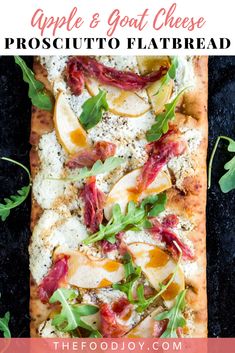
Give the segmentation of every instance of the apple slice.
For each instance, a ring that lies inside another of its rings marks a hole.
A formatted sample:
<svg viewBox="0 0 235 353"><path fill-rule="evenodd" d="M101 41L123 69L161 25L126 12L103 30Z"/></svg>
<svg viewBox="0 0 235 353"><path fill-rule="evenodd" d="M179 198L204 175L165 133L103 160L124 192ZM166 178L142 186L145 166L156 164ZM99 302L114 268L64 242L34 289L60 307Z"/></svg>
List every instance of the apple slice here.
<svg viewBox="0 0 235 353"><path fill-rule="evenodd" d="M164 109L164 105L168 102L172 93L173 87L173 81L171 80L166 84L162 86L162 82L163 78L159 80L148 86L147 91L155 113L158 114ZM145 75L153 71L158 70L162 66L169 66L169 58L166 56L138 56L137 59L138 64L141 74Z"/></svg>
<svg viewBox="0 0 235 353"><path fill-rule="evenodd" d="M150 110L150 106L146 98L143 97L137 92L126 91L119 88L108 85L101 84L96 79L90 78L86 80L86 86L90 94L93 96L97 95L99 93L99 89L104 90L107 92L106 98L109 106L109 109L113 114L128 117L138 117L144 114Z"/></svg>
<svg viewBox="0 0 235 353"><path fill-rule="evenodd" d="M166 252L159 248L151 244L137 242L127 245L128 249L133 258L134 263L138 266L140 266L143 272L146 276L152 286L158 291L160 290L160 283L166 284L170 279L175 270L176 263ZM183 270L179 266L173 281L162 295L166 305L169 307L173 305L175 297L185 288L185 283Z"/></svg>
<svg viewBox="0 0 235 353"><path fill-rule="evenodd" d="M104 213L107 220L111 218L112 213L112 209L115 203L119 204L123 213L125 212L128 202L131 201L139 202L140 201L147 196L152 194L156 194L161 192L171 187L172 186L170 178L166 172L162 171L159 173L155 179L148 187L144 192L140 193L136 192L137 179L141 172L141 167L127 174L120 179L114 186L111 190L107 198L106 204L104 209Z"/></svg>
<svg viewBox="0 0 235 353"><path fill-rule="evenodd" d="M89 256L79 251L67 251L62 253L69 256L68 263L68 267L67 282L71 285L79 287L88 289L99 288L107 287L124 279L125 275L123 266L120 262L106 258L105 259Z"/></svg>
<svg viewBox="0 0 235 353"><path fill-rule="evenodd" d="M70 107L63 92L59 92L56 101L54 113L54 121L56 133L58 140L66 151L70 154L78 153L81 149L88 147L87 135L85 131L81 125L78 119Z"/></svg>

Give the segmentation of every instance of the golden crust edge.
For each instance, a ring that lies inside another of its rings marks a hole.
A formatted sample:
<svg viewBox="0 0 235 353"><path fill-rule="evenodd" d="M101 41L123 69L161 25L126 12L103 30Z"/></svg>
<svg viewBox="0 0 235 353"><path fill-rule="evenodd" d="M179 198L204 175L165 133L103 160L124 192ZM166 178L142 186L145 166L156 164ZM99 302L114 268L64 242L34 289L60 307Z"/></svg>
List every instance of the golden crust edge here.
<svg viewBox="0 0 235 353"><path fill-rule="evenodd" d="M32 105L31 119L31 123L30 142L31 146L30 157L30 166L32 178L34 178L38 171L40 167L40 162L37 150L38 143L41 136L45 133L51 132L53 129L53 117L52 112L44 111ZM47 319L50 312L49 306L42 304L38 297L37 290L37 286L34 280L30 274L30 300L29 307L31 320L30 323L30 337L38 337L38 328L41 322ZM47 79L47 73L44 67L40 64L36 58L34 60L33 70L37 79L44 83L45 87L49 90L51 90L50 84ZM41 208L32 196L31 219L30 226L32 232L42 212Z"/></svg>
<svg viewBox="0 0 235 353"><path fill-rule="evenodd" d="M193 242L196 254L197 262L199 269L197 273L190 276L190 286L186 296L188 307L193 311L193 328L192 337L207 337L207 319L208 312L207 307L206 262L206 209L207 183L207 158L208 136L208 114L207 110L208 94L208 57L205 56L201 57L194 57L194 70L196 78L196 85L195 89L185 94L183 102L183 112L186 116L190 116L188 124L196 125L200 130L202 134L202 141L198 148L196 157L197 165L197 175L185 179L185 185L186 195L182 196L181 193L171 189L168 204L179 209L181 213L187 213L193 220L195 227L188 238Z"/></svg>

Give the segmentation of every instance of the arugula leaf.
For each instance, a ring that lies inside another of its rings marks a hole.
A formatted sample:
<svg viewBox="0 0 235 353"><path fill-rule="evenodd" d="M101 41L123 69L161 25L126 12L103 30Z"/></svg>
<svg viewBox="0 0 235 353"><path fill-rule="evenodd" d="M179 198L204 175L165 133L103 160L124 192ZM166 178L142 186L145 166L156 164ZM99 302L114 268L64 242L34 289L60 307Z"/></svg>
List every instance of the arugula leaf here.
<svg viewBox="0 0 235 353"><path fill-rule="evenodd" d="M222 193L226 193L234 189L235 189L235 155L231 160L224 165L224 169L228 171L220 178L219 183ZM211 184L211 180L212 166L216 150L221 139L227 140L229 142L228 149L229 152L235 152L235 141L232 139L228 137L224 136L219 136L217 139L210 158L208 170L208 189L210 188Z"/></svg>
<svg viewBox="0 0 235 353"><path fill-rule="evenodd" d="M123 158L117 157L108 157L102 164L101 160L96 161L90 170L87 167L81 168L78 175L72 178L66 178L62 179L62 180L75 182L89 177L91 176L95 176L99 174L103 174L104 173L109 172L121 165L124 161Z"/></svg>
<svg viewBox="0 0 235 353"><path fill-rule="evenodd" d="M168 78L174 80L176 76L177 69L179 65L179 60L177 56L174 56L171 61L171 65L168 71L167 72L166 76L168 76Z"/></svg>
<svg viewBox="0 0 235 353"><path fill-rule="evenodd" d="M4 198L4 200L5 204L1 203L0 204L0 216L2 221L5 221L6 219L10 214L10 210L17 207L22 203L23 203L28 196L28 195L30 191L30 185L26 186L25 186L18 190L17 189L17 194L9 196L9 198Z"/></svg>
<svg viewBox="0 0 235 353"><path fill-rule="evenodd" d="M112 242L111 238L123 230L128 226L142 227L146 218L146 213L144 209L137 206L133 201L129 201L127 208L127 212L125 215L121 213L121 209L119 204L115 204L112 211L112 216L110 220L106 226L100 225L100 228L98 232L92 235L85 240L84 239L84 244L90 244L96 242L100 240L105 239Z"/></svg>
<svg viewBox="0 0 235 353"><path fill-rule="evenodd" d="M4 198L4 203L0 203L0 216L2 221L5 221L8 216L9 216L11 209L17 207L22 203L23 203L28 196L30 191L31 185L31 176L29 171L25 166L18 162L9 158L3 157L0 159L7 161L8 161L17 165L24 169L27 173L29 177L29 183L27 186L23 186L22 188L17 191L17 194L9 196L9 198Z"/></svg>
<svg viewBox="0 0 235 353"><path fill-rule="evenodd" d="M35 76L31 69L27 67L26 63L25 62L22 58L18 56L14 56L15 62L21 69L23 74L23 79L29 86L28 95L31 100L33 105L39 108L44 110L51 111L53 107L52 103L51 98L47 93L43 84L39 81L35 79Z"/></svg>
<svg viewBox="0 0 235 353"><path fill-rule="evenodd" d="M6 338L11 338L11 333L9 328L10 314L9 312L6 312L3 318L0 318L0 331L4 332L3 333L3 336Z"/></svg>
<svg viewBox="0 0 235 353"><path fill-rule="evenodd" d="M87 130L91 129L93 127L99 123L102 118L102 116L103 110L107 111L109 107L106 98L106 91L100 90L99 88L99 92L97 95L86 100L82 106L82 112L79 119L83 127Z"/></svg>
<svg viewBox="0 0 235 353"><path fill-rule="evenodd" d="M134 201L130 201L127 206L127 210L126 214L122 214L119 204L114 204L112 211L112 216L109 222L105 226L101 224L99 231L84 240L84 244L88 245L89 244L105 239L112 243L116 242L115 241L115 235L129 227L133 230L138 230L144 228L149 228L152 224L148 221L148 217L154 214L159 214L164 208L166 198L163 193L162 196L158 195L148 197L141 202L139 207ZM160 201L159 207L157 206Z"/></svg>
<svg viewBox="0 0 235 353"><path fill-rule="evenodd" d="M235 189L235 155L231 160L224 165L224 169L228 171L220 178L219 183L221 189L223 193L226 193L234 189Z"/></svg>
<svg viewBox="0 0 235 353"><path fill-rule="evenodd" d="M169 82L170 81L175 79L177 70L179 63L178 57L176 55L171 61L171 65L167 72L164 76L161 81L162 81L161 85L157 92L153 95L156 96L158 94L163 87L164 86L168 84Z"/></svg>
<svg viewBox="0 0 235 353"><path fill-rule="evenodd" d="M154 319L160 321L160 320L169 319L168 324L166 329L161 336L161 338L178 338L177 331L178 327L183 327L187 324L183 316L182 311L184 310L185 306L185 295L187 290L186 289L181 292L180 292L176 298L176 300L175 304L169 311L165 311L157 315Z"/></svg>
<svg viewBox="0 0 235 353"><path fill-rule="evenodd" d="M125 276L127 278L131 275L135 273L135 269L132 259L131 255L129 253L125 253L123 257L123 262L124 266Z"/></svg>
<svg viewBox="0 0 235 353"><path fill-rule="evenodd" d="M151 205L151 208L149 212L148 213L148 217L154 217L158 216L161 212L165 210L166 203L167 199L166 193L164 192L159 194L153 195L151 195L145 198L141 203L141 207L145 207L146 206Z"/></svg>
<svg viewBox="0 0 235 353"><path fill-rule="evenodd" d="M58 288L54 293L50 299L51 304L58 302L60 302L62 306L61 312L54 317L52 321L52 325L54 325L59 331L66 332L71 331L79 327L86 329L90 331L93 331L92 327L86 324L82 319L85 316L91 315L96 313L99 309L94 305L78 304L72 304L72 301L78 296L74 290L70 289L62 288Z"/></svg>
<svg viewBox="0 0 235 353"><path fill-rule="evenodd" d="M124 268L126 281L122 284L113 284L112 288L119 290L127 294L128 300L132 303L134 303L133 294L133 287L136 281L140 278L141 274L141 269L138 265L138 267L134 267L130 254L126 253L124 256Z"/></svg>
<svg viewBox="0 0 235 353"><path fill-rule="evenodd" d="M166 133L169 129L169 121L175 118L175 109L179 100L179 99L183 93L187 88L184 88L174 99L172 102L165 104L165 111L156 116L155 121L156 119L156 123L152 125L152 127L147 131L146 135L147 141L152 142L157 140L161 138L162 135Z"/></svg>

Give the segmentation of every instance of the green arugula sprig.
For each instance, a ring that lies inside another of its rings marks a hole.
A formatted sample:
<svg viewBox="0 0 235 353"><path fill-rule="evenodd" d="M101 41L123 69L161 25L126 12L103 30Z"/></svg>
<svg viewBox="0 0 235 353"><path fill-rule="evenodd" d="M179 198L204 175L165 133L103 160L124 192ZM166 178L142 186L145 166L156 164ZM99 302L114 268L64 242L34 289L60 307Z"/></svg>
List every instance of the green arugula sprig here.
<svg viewBox="0 0 235 353"><path fill-rule="evenodd" d="M166 193L164 191L163 193L147 196L141 203L141 207L143 208L147 207L148 213L148 217L155 217L165 210L167 199Z"/></svg>
<svg viewBox="0 0 235 353"><path fill-rule="evenodd" d="M182 313L185 308L185 297L186 293L186 289L181 292L180 292L176 298L175 304L169 311L165 311L157 315L154 319L158 321L168 319L168 323L166 329L161 336L161 338L178 338L177 331L178 327L183 327L187 324L185 320Z"/></svg>
<svg viewBox="0 0 235 353"><path fill-rule="evenodd" d="M102 118L102 115L103 111L107 111L109 107L106 98L106 91L99 89L99 93L97 95L90 98L86 100L82 106L82 112L79 119L81 123L85 130L89 130L90 129L99 123Z"/></svg>
<svg viewBox="0 0 235 353"><path fill-rule="evenodd" d="M1 159L15 164L19 166L24 169L27 173L29 178L29 184L26 186L24 186L16 192L18 193L14 195L12 195L8 198L4 198L4 203L0 203L0 216L2 221L5 221L8 216L9 216L11 209L17 207L22 203L23 203L28 196L30 191L31 185L31 176L29 171L25 166L18 162L9 158L3 157Z"/></svg>
<svg viewBox="0 0 235 353"><path fill-rule="evenodd" d="M28 95L31 100L33 105L39 108L44 110L51 111L53 107L53 104L51 98L46 91L44 86L43 83L35 79L35 76L31 69L27 67L27 66L24 60L19 56L14 56L15 62L21 69L23 74L23 79L29 86Z"/></svg>
<svg viewBox="0 0 235 353"><path fill-rule="evenodd" d="M170 81L175 79L177 70L179 63L178 57L176 56L171 60L171 64L167 72L164 76L161 81L161 85L157 92L153 95L155 96L160 92L165 85L169 85L168 84Z"/></svg>
<svg viewBox="0 0 235 353"><path fill-rule="evenodd" d="M135 267L133 263L132 259L129 253L124 254L124 261L123 266L124 264L125 278L126 278L125 283L117 284L119 283L113 284L113 286L112 287L123 292L127 295L128 300L132 303L134 302L133 295L133 288L136 281L140 278L141 274L141 269L139 266Z"/></svg>
<svg viewBox="0 0 235 353"><path fill-rule="evenodd" d="M235 189L235 155L231 160L224 165L224 169L228 171L220 178L219 183L222 193L226 193L234 189ZM219 136L217 139L210 158L208 170L208 188L210 188L211 184L211 182L212 166L216 150L221 139L223 139L229 142L228 149L229 152L235 152L235 141L232 139L226 136Z"/></svg>
<svg viewBox="0 0 235 353"><path fill-rule="evenodd" d="M114 244L116 240L115 235L129 227L134 230L138 230L144 228L148 228L152 225L147 218L154 213L156 216L158 209L164 209L165 197L159 195L155 195L155 197L144 199L139 206L134 202L130 201L127 206L127 210L126 214L122 214L119 204L114 204L112 211L112 216L109 222L105 225L100 225L100 230L83 241L86 245L105 239ZM156 207L159 203L162 203L162 206Z"/></svg>
<svg viewBox="0 0 235 353"><path fill-rule="evenodd" d="M10 314L9 312L6 312L3 318L0 318L0 331L4 333L3 334L4 338L11 338L11 333L9 328Z"/></svg>
<svg viewBox="0 0 235 353"><path fill-rule="evenodd" d="M75 291L71 289L59 288L54 293L50 299L50 303L53 304L60 301L62 308L60 314L56 314L52 321L52 325L56 327L60 331L65 332L69 332L74 330L78 328L78 327L83 328L93 333L93 329L90 325L86 324L83 318L86 316L92 315L98 312L99 308L93 305L81 304L73 304L74 300L78 297Z"/></svg>
<svg viewBox="0 0 235 353"><path fill-rule="evenodd" d="M136 228L142 228L145 223L146 219L146 213L144 209L136 205L135 202L132 201L128 203L127 209L127 213L125 215L121 213L121 209L119 204L115 204L112 211L112 216L109 222L105 226L101 224L98 232L92 235L85 240L84 239L84 244L89 244L105 239L111 243L115 243L116 239L115 240L115 235L127 228L128 226L132 226Z"/></svg>
<svg viewBox="0 0 235 353"><path fill-rule="evenodd" d="M94 176L105 173L110 172L119 166L124 162L123 158L117 157L109 157L103 162L99 160L95 162L91 169L89 169L86 167L80 169L78 175L74 177L61 179L60 180L75 182L85 179L91 176ZM54 177L53 180L55 180Z"/></svg>
<svg viewBox="0 0 235 353"><path fill-rule="evenodd" d="M172 102L165 104L165 111L156 116L155 121L156 119L156 123L152 125L152 127L146 133L146 135L147 141L152 142L160 139L162 135L166 133L169 129L169 121L175 118L175 109L177 105L179 100L183 93L189 87L185 88L176 96Z"/></svg>

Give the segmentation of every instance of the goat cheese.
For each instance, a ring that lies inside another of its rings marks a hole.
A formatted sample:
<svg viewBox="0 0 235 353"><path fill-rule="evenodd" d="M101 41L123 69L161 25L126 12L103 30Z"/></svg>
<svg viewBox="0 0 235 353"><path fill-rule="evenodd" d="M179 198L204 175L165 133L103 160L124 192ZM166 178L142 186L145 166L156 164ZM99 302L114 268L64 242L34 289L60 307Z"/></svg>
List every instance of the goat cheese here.
<svg viewBox="0 0 235 353"><path fill-rule="evenodd" d="M31 239L31 243L29 247L30 259L30 269L33 277L38 284L39 284L50 268L52 264L52 258L54 250L61 245L64 249L73 250L77 250L82 241L87 237L87 232L85 227L77 216L73 216L68 212L45 210L34 229Z"/></svg>

